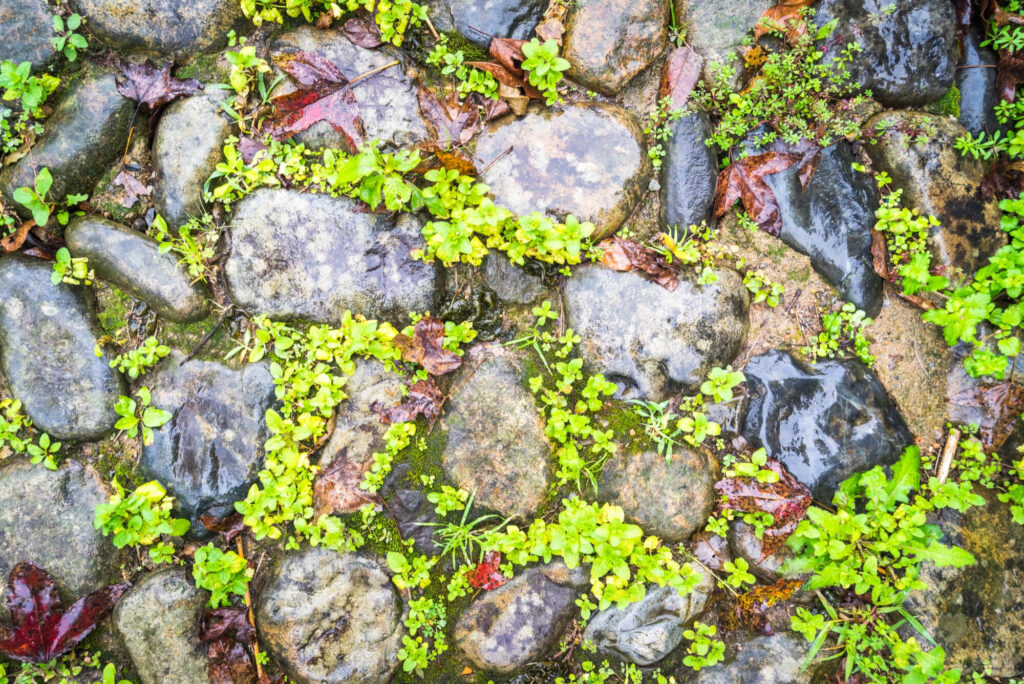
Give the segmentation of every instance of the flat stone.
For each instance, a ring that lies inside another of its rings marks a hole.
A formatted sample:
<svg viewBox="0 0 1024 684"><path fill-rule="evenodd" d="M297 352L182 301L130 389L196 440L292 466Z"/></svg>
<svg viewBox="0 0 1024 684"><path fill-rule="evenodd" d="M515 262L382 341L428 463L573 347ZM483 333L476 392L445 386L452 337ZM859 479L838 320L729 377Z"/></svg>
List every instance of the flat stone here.
<svg viewBox="0 0 1024 684"><path fill-rule="evenodd" d="M209 316L208 293L199 283L191 283L187 274L178 263L176 256L170 253L160 253L157 241L150 237L108 220L91 216L74 219L65 231L65 239L69 250L74 257L86 257L98 277L144 301L161 316L176 322L194 322Z"/></svg>
<svg viewBox="0 0 1024 684"><path fill-rule="evenodd" d="M224 98L212 90L208 93L181 99L170 104L162 114L153 141L153 164L156 175L154 194L154 207L170 226L180 226L191 218L203 215L203 185L221 159L223 141L231 134L232 126L222 113L219 102Z"/></svg>
<svg viewBox="0 0 1024 684"><path fill-rule="evenodd" d="M474 503L498 511L502 516L515 515L528 520L544 499L551 479L550 448L544 433L544 424L538 412L531 393L526 388L526 374L519 353L495 345L477 346L467 354L463 366L453 377L451 386L459 388L449 399L444 421L448 433L442 466L455 485L475 494Z"/></svg>
<svg viewBox="0 0 1024 684"><path fill-rule="evenodd" d="M3 58L8 59L16 65L28 60L34 69L39 69L49 62L56 53L50 40L54 34L52 24L52 14L45 0L6 0L0 7L0 35L4 36Z"/></svg>
<svg viewBox="0 0 1024 684"><path fill-rule="evenodd" d="M801 636L786 632L781 632L771 636L757 636L747 639L734 648L726 647L726 661L712 667L701 669L692 684L810 684L814 679L814 666L803 672L803 662L810 648L810 643L803 640Z"/></svg>
<svg viewBox="0 0 1024 684"><path fill-rule="evenodd" d="M360 554L341 554L325 549L312 547L287 556L271 574L257 600L256 617L258 632L265 647L292 679L299 683L372 684L389 681L398 666L397 652L405 633L403 604L382 562Z"/></svg>
<svg viewBox="0 0 1024 684"><path fill-rule="evenodd" d="M558 109L533 107L523 118L508 117L492 123L478 135L476 155L488 167L481 180L490 186L495 203L521 215L537 212L560 218L568 214L595 224L594 239L610 235L625 221L647 188L651 172L642 130L631 113L619 106L600 103L586 103Z"/></svg>
<svg viewBox="0 0 1024 684"><path fill-rule="evenodd" d="M715 153L705 142L713 133L706 113L701 111L689 114L669 123L670 139L663 143L666 153L661 170L661 215L663 226L681 229L707 221L710 225L718 172L718 165Z"/></svg>
<svg viewBox="0 0 1024 684"><path fill-rule="evenodd" d="M111 492L94 469L75 460L64 461L55 472L21 459L12 459L0 469L0 574L5 580L15 565L23 561L31 562L47 571L54 579L65 605L116 580L122 555L93 525L95 506L106 502ZM9 614L5 603L0 603L0 620L8 624Z"/></svg>
<svg viewBox="0 0 1024 684"><path fill-rule="evenodd" d="M46 261L17 254L0 257L0 367L14 395L23 402L25 412L30 416L38 429L62 440L89 441L103 437L119 418L113 407L126 388L120 375L110 368L106 359L96 357L94 352L99 336L93 295L90 289L51 283L52 265Z"/></svg>
<svg viewBox="0 0 1024 684"><path fill-rule="evenodd" d="M976 135L983 131L993 132L999 129L1000 125L994 114L994 109L1000 102L996 84L996 70L984 65L996 64L997 59L996 54L988 47L981 47L982 38L980 30L975 25L963 36L963 56L961 60L961 68L956 69L956 86L960 92L960 112L958 120L971 134Z"/></svg>
<svg viewBox="0 0 1024 684"><path fill-rule="evenodd" d="M44 132L32 147L32 153L0 171L0 187L7 203L28 219L31 214L13 200L13 193L19 186L33 187L37 170L50 169L53 181L48 197L58 201L73 193L92 193L94 186L124 149L136 104L118 94L113 73L89 68L83 75L73 82L55 106L53 114L47 119Z"/></svg>
<svg viewBox="0 0 1024 684"><path fill-rule="evenodd" d="M580 0L574 5L567 24L562 55L572 65L566 75L573 80L591 89L607 94L615 94L637 74L648 66L664 49L667 38L667 6L659 0Z"/></svg>
<svg viewBox="0 0 1024 684"><path fill-rule="evenodd" d="M532 303L546 292L543 280L539 277L529 273L523 268L511 263L505 254L492 252L485 257L484 268L484 278L486 283L498 296L501 300L521 304Z"/></svg>
<svg viewBox="0 0 1024 684"><path fill-rule="evenodd" d="M418 219L404 213L394 220L385 215L364 213L357 201L290 190L265 189L254 192L239 203L232 218L232 248L224 266L227 285L236 306L280 320L304 319L339 324L346 309L373 318L397 319L412 311L431 311L442 274L439 265L413 260L409 252L422 246Z"/></svg>
<svg viewBox="0 0 1024 684"><path fill-rule="evenodd" d="M728 540L734 557L740 557L747 561L753 574L769 583L775 582L779 577L779 571L786 560L793 556L792 551L784 545L771 555L765 557L763 540L757 537L754 526L737 519L729 525Z"/></svg>
<svg viewBox="0 0 1024 684"><path fill-rule="evenodd" d="M207 645L199 640L198 622L206 606L208 593L197 588L184 569L166 568L145 576L122 596L116 605L113 615L115 626L130 655L142 684L203 684L210 681L207 671Z"/></svg>
<svg viewBox="0 0 1024 684"><path fill-rule="evenodd" d="M599 265L587 265L577 269L563 286L567 324L583 339L577 349L593 372L600 372L619 385L622 398L641 398L659 401L678 391L697 389L712 368L729 365L739 353L747 333L748 293L737 273L727 269L717 269L718 282L700 286L693 274L681 273L677 290L671 292L633 272L617 272Z"/></svg>
<svg viewBox="0 0 1024 684"><path fill-rule="evenodd" d="M439 31L457 30L471 42L486 49L489 45L492 36L528 40L533 37L533 29L542 19L548 4L546 0L428 0L424 3L429 6L431 19Z"/></svg>
<svg viewBox="0 0 1024 684"><path fill-rule="evenodd" d="M774 0L674 0L677 25L687 27L687 43L706 59L708 66L714 63L727 64L733 60L748 34L764 12L775 4Z"/></svg>
<svg viewBox="0 0 1024 684"><path fill-rule="evenodd" d="M223 517L233 512L233 503L244 498L262 466L264 453L263 444L270 435L265 422L265 412L275 404L274 383L266 364L249 364L236 371L214 362L192 360L181 366L184 356L175 349L163 360L150 384L153 405L172 413L173 417L169 423L155 430L153 443L142 448L140 467L146 479L158 479L175 499L175 513L192 521L190 534L202 537L206 531L199 518L203 514Z"/></svg>

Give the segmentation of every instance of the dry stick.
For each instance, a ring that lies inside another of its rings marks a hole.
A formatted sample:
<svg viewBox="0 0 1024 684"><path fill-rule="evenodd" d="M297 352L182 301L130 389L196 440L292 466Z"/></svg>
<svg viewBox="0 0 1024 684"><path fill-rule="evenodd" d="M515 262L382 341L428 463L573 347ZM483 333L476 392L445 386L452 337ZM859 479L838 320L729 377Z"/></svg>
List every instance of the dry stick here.
<svg viewBox="0 0 1024 684"><path fill-rule="evenodd" d="M940 484L944 483L948 477L953 457L956 452L961 433L959 429L953 429L946 443L941 456L938 468L937 478Z"/></svg>
<svg viewBox="0 0 1024 684"><path fill-rule="evenodd" d="M244 602L247 608L248 620L254 629L256 628L252 606L251 595L248 581L245 586ZM258 678L262 679L264 675L260 659L260 653L258 643L258 638L254 638L252 645ZM236 538L238 554L244 561L245 558L244 550L241 536Z"/></svg>
<svg viewBox="0 0 1024 684"><path fill-rule="evenodd" d="M436 42L440 40L440 36L433 25L428 15L424 18L428 27Z"/></svg>
<svg viewBox="0 0 1024 684"><path fill-rule="evenodd" d="M387 64L364 73L349 81L348 86L350 87L357 82L365 78L367 78L391 67L400 64L400 60L395 60Z"/></svg>
<svg viewBox="0 0 1024 684"><path fill-rule="evenodd" d="M487 172L495 163L512 152L515 147L511 146L503 152L497 156L480 171L479 175L481 176Z"/></svg>
<svg viewBox="0 0 1024 684"><path fill-rule="evenodd" d="M183 365L195 357L198 352L205 346L225 321L231 313L233 305L218 321L215 325L199 342L186 357L179 363L179 367Z"/></svg>

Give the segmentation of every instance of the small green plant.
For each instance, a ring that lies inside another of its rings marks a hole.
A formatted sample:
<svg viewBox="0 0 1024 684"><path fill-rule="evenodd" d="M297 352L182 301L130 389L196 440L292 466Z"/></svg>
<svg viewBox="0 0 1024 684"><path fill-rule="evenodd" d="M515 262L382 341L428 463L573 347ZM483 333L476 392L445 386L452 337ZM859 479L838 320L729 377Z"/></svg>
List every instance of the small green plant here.
<svg viewBox="0 0 1024 684"><path fill-rule="evenodd" d="M810 346L803 347L801 351L815 360L819 358L844 358L849 354L853 354L870 367L876 359L870 352L870 343L864 334L866 328L872 324L873 320L851 303L845 303L838 311L822 314L822 330Z"/></svg>
<svg viewBox="0 0 1024 684"><path fill-rule="evenodd" d="M732 370L732 365L724 369L716 367L709 372L708 379L701 385L700 392L717 403L731 402L734 396L733 389L745 380L743 373Z"/></svg>
<svg viewBox="0 0 1024 684"><path fill-rule="evenodd" d="M644 130L645 134L652 136L655 140L655 144L648 146L648 155L655 170L660 169L663 159L667 153L663 145L672 137L671 128L669 124L687 113L685 108L672 108L672 99L667 96L660 99L651 113L647 126Z"/></svg>
<svg viewBox="0 0 1024 684"><path fill-rule="evenodd" d="M117 356L108 364L113 368L128 375L131 380L139 378L170 353L170 347L159 343L155 336L149 336L139 348Z"/></svg>
<svg viewBox="0 0 1024 684"><path fill-rule="evenodd" d="M465 56L462 50L451 50L449 46L449 40L447 35L441 35L439 40L433 47L427 58L427 63L437 67L442 75L451 77L455 81L457 90L462 98L473 92L478 93L487 98L498 99L498 83L492 74L465 64Z"/></svg>
<svg viewBox="0 0 1024 684"><path fill-rule="evenodd" d="M723 566L723 570L728 573L724 583L731 587L738 590L742 590L745 584L753 585L756 581L754 575L748 572L749 568L749 563L740 556L731 561L726 561Z"/></svg>
<svg viewBox="0 0 1024 684"><path fill-rule="evenodd" d="M165 220L158 214L154 219L151 228L151 236L159 242L159 252L164 253L173 252L194 280L205 282L207 275L207 262L214 258L216 251L216 244L220 236L220 230L214 223L211 216L205 215L200 218L192 218L178 228L178 237L171 235Z"/></svg>
<svg viewBox="0 0 1024 684"><path fill-rule="evenodd" d="M51 276L51 282L55 285L62 283L72 285L91 285L95 276L93 270L89 269L88 259L84 257L72 258L66 247L61 247L56 253Z"/></svg>
<svg viewBox="0 0 1024 684"><path fill-rule="evenodd" d="M48 434L43 433L33 437L32 422L22 411L22 401L7 398L0 400L0 450L7 448L18 454L27 453L30 457L30 462L34 464L43 464L48 470L56 470L58 466L56 460L62 445L60 442L53 442Z"/></svg>
<svg viewBox="0 0 1024 684"><path fill-rule="evenodd" d="M559 57L559 44L553 40L547 40L542 45L536 37L521 46L526 59L522 63L523 70L527 72L530 84L537 88L543 93L546 102L549 106L555 104L559 99L557 87L562 78L562 73L570 68L570 63L563 58Z"/></svg>
<svg viewBox="0 0 1024 684"><path fill-rule="evenodd" d="M717 635L717 627L697 621L693 624L693 628L684 631L683 635L689 642L683 662L688 667L696 671L715 665L724 659L725 644L720 640L712 638Z"/></svg>
<svg viewBox="0 0 1024 684"><path fill-rule="evenodd" d="M469 493L462 489L456 489L445 484L440 491L431 492L427 495L427 499L430 503L435 504L435 512L439 517L443 517L452 511L456 511L463 510L470 495Z"/></svg>
<svg viewBox="0 0 1024 684"><path fill-rule="evenodd" d="M147 387L141 387L136 393L134 398L122 395L115 405L115 411L121 417L115 424L114 428L124 432L132 439L137 438L141 433L143 444L148 446L152 444L154 440L153 429L161 427L172 419L173 415L167 411L151 406L151 393Z"/></svg>
<svg viewBox="0 0 1024 684"><path fill-rule="evenodd" d="M224 605L230 605L232 595L245 596L247 585L253 574L245 559L233 551L223 551L210 543L196 550L194 555L193 576L197 587L208 590L211 594L208 604L212 609Z"/></svg>
<svg viewBox="0 0 1024 684"><path fill-rule="evenodd" d="M49 220L54 204L47 202L46 197L52 185L53 180L50 170L44 167L37 173L33 188L23 187L16 188L13 194L13 199L31 212L33 219L38 226L45 226Z"/></svg>
<svg viewBox="0 0 1024 684"><path fill-rule="evenodd" d="M409 612L404 622L409 634L403 636L403 646L397 654L405 672L415 672L422 675L423 671L443 653L449 649L445 634L447 623L447 611L443 601L427 597L422 597L409 601Z"/></svg>
<svg viewBox="0 0 1024 684"><path fill-rule="evenodd" d="M498 531L508 522L509 518L495 524L484 525L490 521L499 520L499 516L492 514L480 516L472 520L468 518L475 496L474 492L465 504L462 517L458 523L420 523L421 525L437 528L433 535L439 539L440 543L435 541L435 545L441 545L441 555L450 555L453 567L457 567L459 563L458 558L460 554L464 563L469 565L479 561L483 554L482 550L485 528L489 531Z"/></svg>
<svg viewBox="0 0 1024 684"><path fill-rule="evenodd" d="M112 482L115 491L107 502L96 506L93 525L105 536L113 535L112 542L116 548L143 546L151 547L148 553L154 563L170 562L173 554L173 547L161 539L165 537L180 537L188 531L191 523L186 519L172 518L173 498L168 496L163 486L157 481L151 481L139 486L128 496L116 478Z"/></svg>
<svg viewBox="0 0 1024 684"><path fill-rule="evenodd" d="M26 61L16 65L9 60L4 60L0 65L0 88L4 88L3 99L9 101L18 100L23 110L38 118L42 118L43 114L41 108L50 94L54 92L60 84L60 78L47 74L32 76L30 62Z"/></svg>
<svg viewBox="0 0 1024 684"><path fill-rule="evenodd" d="M84 19L81 15L75 13L68 16L66 20L60 16L54 16L52 22L53 29L56 35L50 39L54 49L62 53L68 60L73 62L77 59L79 50L85 50L89 47L86 39L82 34L75 32L83 25Z"/></svg>
<svg viewBox="0 0 1024 684"><path fill-rule="evenodd" d="M416 588L423 589L431 584L430 571L438 561L438 557L431 557L413 554L411 558L404 553L396 551L391 551L387 553L386 559L389 567L395 575L391 580L399 589L404 590Z"/></svg>
<svg viewBox="0 0 1024 684"><path fill-rule="evenodd" d="M27 452L30 456L30 463L35 464L42 463L48 470L57 470L56 456L59 452L62 445L60 442L53 442L47 433L43 433L38 438L36 443L27 443L26 448Z"/></svg>
<svg viewBox="0 0 1024 684"><path fill-rule="evenodd" d="M313 22L320 13L326 14L331 18L338 18L346 12L351 12L362 9L372 14L380 31L382 40L397 46L401 46L408 30L427 20L427 8L409 0L286 0L240 0L241 7L245 16L251 18L254 24L258 26L265 22L283 23L285 15L292 17L302 16L307 22Z"/></svg>

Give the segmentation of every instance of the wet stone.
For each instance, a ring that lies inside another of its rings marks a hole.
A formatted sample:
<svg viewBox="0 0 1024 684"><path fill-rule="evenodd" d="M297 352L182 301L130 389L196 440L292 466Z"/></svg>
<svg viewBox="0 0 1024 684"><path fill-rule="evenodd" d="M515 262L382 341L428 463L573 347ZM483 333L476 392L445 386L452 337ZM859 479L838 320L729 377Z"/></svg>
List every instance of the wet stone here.
<svg viewBox="0 0 1024 684"><path fill-rule="evenodd" d="M810 684L814 679L813 667L806 671L802 671L803 662L811 644L803 640L801 636L786 632L781 632L771 636L757 636L748 639L736 647L726 647L726 662L701 670L697 677L692 680L692 684Z"/></svg>
<svg viewBox="0 0 1024 684"><path fill-rule="evenodd" d="M481 180L491 187L494 203L522 216L537 211L560 219L569 214L596 225L595 238L611 235L625 221L647 188L651 170L641 129L632 113L618 106L600 103L587 103L556 110L534 107L523 118L507 117L491 124L478 136L476 155L488 167Z"/></svg>
<svg viewBox="0 0 1024 684"><path fill-rule="evenodd" d="M467 353L462 367L453 377L451 386L459 388L448 401L444 424L447 429L447 441L442 464L445 472L457 486L475 493L475 504L495 510L504 516L515 515L528 520L544 499L551 477L549 460L550 448L544 433L544 425L526 385L527 380L520 353L494 345L481 345Z"/></svg>
<svg viewBox="0 0 1024 684"><path fill-rule="evenodd" d="M89 264L99 278L144 301L161 316L176 322L194 322L205 318L209 315L208 294L202 286L192 283L173 253L159 253L159 244L152 238L105 219L90 217L75 219L66 230L65 237L71 256L88 258Z"/></svg>
<svg viewBox="0 0 1024 684"><path fill-rule="evenodd" d="M358 105L367 140L378 139L385 145L397 148L410 146L427 138L427 129L420 113L414 81L403 70L399 63L362 80L352 90ZM353 45L339 30L324 30L304 26L275 39L273 46L273 53L301 51L316 53L335 64L349 80L353 79L395 61L397 54L381 48L370 50ZM296 140L312 147L347 148L345 138L326 122L320 121L296 136ZM286 78L274 91L274 97L294 91L296 87Z"/></svg>
<svg viewBox="0 0 1024 684"><path fill-rule="evenodd" d="M156 177L154 192L154 206L172 228L186 223L190 217L202 216L203 210L202 186L221 159L221 145L231 131L231 125L222 113L220 106L221 97L212 92L182 99L169 105L161 116L153 144L153 161Z"/></svg>
<svg viewBox="0 0 1024 684"><path fill-rule="evenodd" d="M0 7L0 35L4 36L3 59L8 59L17 65L28 60L34 69L42 67L56 54L50 39L54 34L52 24L52 15L45 0L6 0Z"/></svg>
<svg viewBox="0 0 1024 684"><path fill-rule="evenodd" d="M732 61L750 31L764 12L775 4L774 0L674 0L677 25L687 27L687 43L705 58L707 66L717 63L724 64ZM705 77L709 73L706 66Z"/></svg>
<svg viewBox="0 0 1024 684"><path fill-rule="evenodd" d="M218 363L192 360L180 365L185 356L175 350L161 364L151 381L152 405L172 413L172 421L154 431L154 443L141 449L140 467L146 478L159 480L176 499L175 508L177 514L192 520L190 534L202 537L207 531L198 518L205 514L223 517L233 512L233 503L244 498L263 463L263 444L269 436L264 417L275 401L273 380L266 364L250 364L238 370L232 370Z"/></svg>
<svg viewBox="0 0 1024 684"><path fill-rule="evenodd" d="M411 259L411 251L423 246L418 219L406 213L393 220L389 216L365 213L355 200L284 190L258 190L239 202L231 224L232 248L224 266L227 286L236 305L250 312L265 314L275 319L304 319L338 324L347 309L372 318L398 319L411 311L431 310L442 273L437 265Z"/></svg>
<svg viewBox="0 0 1024 684"><path fill-rule="evenodd" d="M831 36L839 36L844 44L855 38L862 48L855 56L850 66L851 79L872 92L873 96L887 106L916 106L938 99L952 86L958 58L954 6L947 0L906 0L896 3L885 0L822 0L815 5L817 26L822 26L833 20L839 20Z"/></svg>
<svg viewBox="0 0 1024 684"><path fill-rule="evenodd" d="M662 222L665 227L673 226L683 229L691 225L698 225L702 222L710 222L716 187L718 165L715 153L704 141L711 136L712 128L705 112L695 112L668 123L672 138L662 143L666 152L661 171L661 200Z"/></svg>
<svg viewBox="0 0 1024 684"><path fill-rule="evenodd" d="M785 352L773 351L752 358L744 370L751 400L744 424L744 437L752 444L766 448L769 457L780 460L795 477L810 488L813 496L820 501L829 501L839 483L854 473L894 462L913 439L902 418L873 372L857 360L830 360L807 365Z"/></svg>
<svg viewBox="0 0 1024 684"><path fill-rule="evenodd" d="M388 505L388 511L394 518L403 539L412 539L417 552L433 556L439 555L443 549L441 544L435 543L434 532L437 528L431 526L439 520L433 504L429 502L423 492L409 489L399 489L386 498Z"/></svg>
<svg viewBox="0 0 1024 684"><path fill-rule="evenodd" d="M610 95L616 93L658 56L664 49L667 37L667 9L665 3L658 0L579 0L574 6L567 25L562 55L571 65L567 77L591 89Z"/></svg>
<svg viewBox="0 0 1024 684"><path fill-rule="evenodd" d="M13 201L13 192L20 186L34 187L36 171L45 167L50 170L53 180L49 195L50 199L61 200L68 194L77 193L91 194L97 182L125 147L135 103L124 98L117 92L114 75L107 71L90 70L71 84L46 122L44 131L32 148L32 152L0 172L0 187L9 206L26 211Z"/></svg>
<svg viewBox="0 0 1024 684"><path fill-rule="evenodd" d="M647 533L672 543L686 540L696 531L703 527L713 508L717 499L713 486L720 477L716 460L700 451L684 447L675 449L670 462L652 450L637 454L614 454L603 467L598 496L599 500L615 504L623 509L627 520L640 526Z"/></svg>
<svg viewBox="0 0 1024 684"><path fill-rule="evenodd" d="M109 432L118 418L113 406L125 389L122 378L110 368L106 359L95 357L98 335L93 294L90 289L50 283L51 262L16 254L0 257L0 366L14 396L22 401L26 412L38 429L60 440L87 441L100 438Z"/></svg>
<svg viewBox="0 0 1024 684"><path fill-rule="evenodd" d="M994 132L1000 127L993 110L1001 101L996 89L996 70L983 66L997 63L997 57L991 49L980 45L982 39L978 27L972 27L963 38L963 57L961 61L962 68L956 70L956 85L960 92L960 109L959 122L974 136L983 131Z"/></svg>
<svg viewBox="0 0 1024 684"><path fill-rule="evenodd" d="M563 286L567 324L583 339L577 348L592 372L599 372L619 385L622 398L641 398L659 401L678 391L696 389L713 367L725 367L736 358L747 334L749 298L740 278L733 270L718 269L718 282L700 286L693 275L682 273L677 290L671 292L633 272L622 273L597 265L579 267Z"/></svg>
<svg viewBox="0 0 1024 684"><path fill-rule="evenodd" d="M210 681L207 672L207 645L199 640L198 622L206 606L208 593L197 588L184 569L168 568L145 576L120 598L113 613L115 626L132 659L141 684L201 684Z"/></svg>
<svg viewBox="0 0 1024 684"><path fill-rule="evenodd" d="M289 554L271 574L257 601L256 622L262 643L292 679L299 683L370 684L389 681L398 666L397 654L405 629L403 625L403 606L382 561L359 554L342 554L322 548L307 548L297 553Z"/></svg>
<svg viewBox="0 0 1024 684"><path fill-rule="evenodd" d="M738 520L730 524L728 539L734 557L740 557L747 561L753 574L769 583L776 581L780 575L779 571L785 561L792 557L792 551L784 545L772 555L764 556L763 540L757 538L754 526Z"/></svg>
<svg viewBox="0 0 1024 684"><path fill-rule="evenodd" d="M501 300L521 304L530 304L546 292L543 280L539 277L527 272L524 268L511 263L505 254L493 251L485 258L484 269L484 278L487 284Z"/></svg>
<svg viewBox="0 0 1024 684"><path fill-rule="evenodd" d="M93 468L72 459L62 463L56 472L30 463L26 459L11 459L0 471L0 574L5 582L12 568L21 561L28 561L46 570L54 579L65 605L116 580L122 554L93 525L95 506L107 501L110 491ZM0 601L0 622L8 623L9 614L5 604Z"/></svg>
<svg viewBox="0 0 1024 684"><path fill-rule="evenodd" d="M548 4L546 0L427 0L431 19L439 31L457 30L469 40L482 48L487 48L492 36L528 40L533 37L533 29L542 19Z"/></svg>
<svg viewBox="0 0 1024 684"><path fill-rule="evenodd" d="M226 45L228 31L233 28L242 29L247 23L236 0L70 0L71 8L87 17L89 30L96 33L111 47L122 51L137 52L156 57L180 59L198 53L215 51Z"/></svg>

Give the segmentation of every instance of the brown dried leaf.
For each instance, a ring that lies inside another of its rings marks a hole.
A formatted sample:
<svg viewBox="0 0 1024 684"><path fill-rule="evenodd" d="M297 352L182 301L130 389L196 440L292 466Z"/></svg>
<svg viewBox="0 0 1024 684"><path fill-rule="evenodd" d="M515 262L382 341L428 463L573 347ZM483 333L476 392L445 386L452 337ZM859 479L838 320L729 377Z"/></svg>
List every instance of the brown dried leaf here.
<svg viewBox="0 0 1024 684"><path fill-rule="evenodd" d="M135 205L138 201L140 195L151 195L151 189L136 178L122 169L115 177L112 182L112 186L120 186L124 188L125 196L121 202L122 206L129 208Z"/></svg>
<svg viewBox="0 0 1024 684"><path fill-rule="evenodd" d="M646 278L660 285L669 291L674 291L678 286L677 271L667 261L663 255L630 239L615 236L599 243L598 247L603 251L602 264L617 271L630 271L635 269L643 272Z"/></svg>
<svg viewBox="0 0 1024 684"><path fill-rule="evenodd" d="M702 530L692 536L689 544L692 554L700 562L712 570L720 570L730 558L728 542L726 538Z"/></svg>
<svg viewBox="0 0 1024 684"><path fill-rule="evenodd" d="M444 323L431 316L425 316L416 323L412 339L404 334L397 335L392 342L401 350L403 360L419 364L432 375L439 376L452 372L462 365L462 358L453 352L443 348L444 332Z"/></svg>
<svg viewBox="0 0 1024 684"><path fill-rule="evenodd" d="M437 143L422 143L416 147L426 155L423 161L412 171L418 173L424 173L431 169L441 167L448 169L453 169L464 175L477 176L478 172L475 163L470 155L459 148L453 147L449 148Z"/></svg>
<svg viewBox="0 0 1024 684"><path fill-rule="evenodd" d="M520 89L507 86L503 84L499 83L499 97L508 104L513 113L517 116L525 116L529 103L530 97L523 95Z"/></svg>
<svg viewBox="0 0 1024 684"><path fill-rule="evenodd" d="M343 514L357 512L364 504L376 501L377 497L371 492L361 489L359 485L372 462L368 459L363 462L354 461L348 457L347 451L341 451L329 466L321 471L314 484L313 502L318 516L339 513Z"/></svg>
<svg viewBox="0 0 1024 684"><path fill-rule="evenodd" d="M207 657L207 670L211 684L256 684L257 678L255 667L245 647L235 639L228 637L224 637L211 642L208 646Z"/></svg>
<svg viewBox="0 0 1024 684"><path fill-rule="evenodd" d="M525 73L521 71L518 75L504 66L500 64L489 62L467 62L466 65L471 66L486 72L492 74L499 83L514 88L521 88L524 84Z"/></svg>
<svg viewBox="0 0 1024 684"><path fill-rule="evenodd" d="M244 643L251 643L255 637L255 630L248 620L248 609L244 606L230 606L214 609L206 609L200 621L200 640L205 643L227 636L231 636Z"/></svg>
<svg viewBox="0 0 1024 684"><path fill-rule="evenodd" d="M247 165L251 165L257 155L262 152L268 149L267 145L261 140L243 135L239 139L238 148L243 160Z"/></svg>
<svg viewBox="0 0 1024 684"><path fill-rule="evenodd" d="M489 122L504 116L511 112L511 108L508 102L504 100L497 100L489 98L481 98L483 102L482 106L484 110L484 122Z"/></svg>
<svg viewBox="0 0 1024 684"><path fill-rule="evenodd" d="M346 21L343 27L343 33L349 41L358 46L369 49L375 48L383 44L378 26L373 16L368 12L361 10L354 16Z"/></svg>
<svg viewBox="0 0 1024 684"><path fill-rule="evenodd" d="M151 109L155 109L178 98L195 94L204 88L202 83L196 79L176 79L171 74L171 65L167 64L158 69L147 62L140 64L121 62L118 67L120 72L116 79L116 86L119 93L128 99L145 104Z"/></svg>
<svg viewBox="0 0 1024 684"><path fill-rule="evenodd" d="M660 90L660 97L671 97L671 109L680 108L686 106L689 97L700 77L704 60L698 53L688 46L684 46L676 49L671 53L663 69Z"/></svg>
<svg viewBox="0 0 1024 684"><path fill-rule="evenodd" d="M371 406L372 410L379 412L383 423L395 423L415 420L421 414L432 423L440 416L441 406L444 400L444 396L431 377L426 380L415 383L409 388L409 392L400 405L385 408L376 403Z"/></svg>
<svg viewBox="0 0 1024 684"><path fill-rule="evenodd" d="M563 37L566 29L564 24L559 18L551 17L544 20L534 28L536 34L542 42L553 40L560 46L563 44Z"/></svg>
<svg viewBox="0 0 1024 684"><path fill-rule="evenodd" d="M873 268L877 275L884 280L888 280L889 276L888 265L888 251L885 239L881 232L876 230L872 229L872 238L871 249Z"/></svg>
<svg viewBox="0 0 1024 684"><path fill-rule="evenodd" d="M733 617L736 624L732 628L743 627L753 632L758 632L768 635L773 634L773 630L768 620L767 613L768 608L788 599L803 585L803 580L779 579L774 584L765 586L757 586L737 597Z"/></svg>
<svg viewBox="0 0 1024 684"><path fill-rule="evenodd" d="M432 128L438 141L447 144L466 144L482 127L478 108L470 101L459 102L456 93L449 96L442 102L430 89L420 86L417 93L420 110Z"/></svg>
<svg viewBox="0 0 1024 684"><path fill-rule="evenodd" d="M522 81L524 74L520 64L526 59L521 46L528 41L508 38L492 38L489 47L489 54L514 74L518 75Z"/></svg>
<svg viewBox="0 0 1024 684"><path fill-rule="evenodd" d="M995 383L966 389L952 396L950 400L954 406L978 410L981 419L977 421L979 428L979 435L986 452L998 450L1012 433L1024 408L1024 388L1012 382Z"/></svg>
<svg viewBox="0 0 1024 684"><path fill-rule="evenodd" d="M229 543L239 534L244 531L245 526L243 516L236 512L224 518L217 518L211 515L200 515L200 522L210 531L219 534L225 543Z"/></svg>
<svg viewBox="0 0 1024 684"><path fill-rule="evenodd" d="M766 10L757 21L754 28L754 40L771 31L784 32L788 41L793 42L801 36L806 34L807 30L806 22L802 21L800 15L800 10L811 5L816 0L781 0L777 5Z"/></svg>
<svg viewBox="0 0 1024 684"><path fill-rule="evenodd" d="M6 252L13 252L19 249L24 243L31 228L35 226L35 221L30 219L22 223L15 232L0 240L0 247Z"/></svg>

